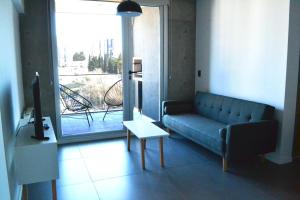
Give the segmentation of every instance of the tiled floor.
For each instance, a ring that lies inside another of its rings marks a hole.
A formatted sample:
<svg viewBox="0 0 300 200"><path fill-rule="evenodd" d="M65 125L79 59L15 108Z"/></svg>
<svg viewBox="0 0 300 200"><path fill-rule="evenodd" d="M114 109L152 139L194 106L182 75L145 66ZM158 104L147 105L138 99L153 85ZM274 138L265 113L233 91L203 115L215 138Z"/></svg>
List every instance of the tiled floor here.
<svg viewBox="0 0 300 200"><path fill-rule="evenodd" d="M258 160L245 163L234 163L230 165L230 170L226 173L222 172L221 158L178 135L173 135L169 138L165 138L165 168L160 168L158 142L155 138L147 141L146 154L146 171L141 170L140 159L140 145L137 139L132 139L132 152L127 152L125 138L60 146L59 151L59 163L60 177L57 181L58 200L92 200L96 199L111 200L154 200L199 199L210 200L219 199L268 200L278 199L287 200L300 199L300 161L292 164L280 166L267 162L262 163ZM29 188L29 200L51 200L51 184L47 183L32 184Z"/></svg>

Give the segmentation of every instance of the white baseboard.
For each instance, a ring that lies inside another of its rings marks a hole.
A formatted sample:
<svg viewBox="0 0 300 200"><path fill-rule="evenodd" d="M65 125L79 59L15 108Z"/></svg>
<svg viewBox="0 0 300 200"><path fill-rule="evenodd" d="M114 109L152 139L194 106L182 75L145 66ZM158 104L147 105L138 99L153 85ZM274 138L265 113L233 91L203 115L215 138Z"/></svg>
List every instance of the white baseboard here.
<svg viewBox="0 0 300 200"><path fill-rule="evenodd" d="M285 155L281 155L278 153L269 153L271 154L267 154L266 157L268 160L272 162L280 165L289 163L293 161L293 160L292 156Z"/></svg>
<svg viewBox="0 0 300 200"><path fill-rule="evenodd" d="M117 138L122 137L126 137L126 132L122 130L120 131L115 131L103 133L93 133L85 135L73 136L67 136L58 140L58 144L64 144L80 142L85 142L98 140L107 139Z"/></svg>

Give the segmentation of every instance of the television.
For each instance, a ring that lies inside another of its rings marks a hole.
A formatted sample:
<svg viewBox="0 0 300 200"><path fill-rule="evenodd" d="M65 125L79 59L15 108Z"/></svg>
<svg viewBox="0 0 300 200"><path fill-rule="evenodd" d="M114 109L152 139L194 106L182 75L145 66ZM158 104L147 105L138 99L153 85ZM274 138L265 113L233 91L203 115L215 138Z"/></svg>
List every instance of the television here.
<svg viewBox="0 0 300 200"><path fill-rule="evenodd" d="M41 109L40 90L39 78L39 74L37 71L36 74L34 78L32 83L33 99L33 115L34 121L35 135L31 137L38 140L48 140L49 138L44 136L44 130L42 113Z"/></svg>

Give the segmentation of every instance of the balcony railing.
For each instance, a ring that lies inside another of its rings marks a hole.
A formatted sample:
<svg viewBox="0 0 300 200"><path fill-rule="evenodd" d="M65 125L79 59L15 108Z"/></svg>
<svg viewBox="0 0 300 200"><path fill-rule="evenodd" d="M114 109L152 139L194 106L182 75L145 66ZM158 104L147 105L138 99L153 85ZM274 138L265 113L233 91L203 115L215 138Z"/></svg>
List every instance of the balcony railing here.
<svg viewBox="0 0 300 200"><path fill-rule="evenodd" d="M94 108L91 112L96 112L103 111L106 109L106 105L104 102L104 96L107 90L116 82L122 78L122 74L108 74L92 73L90 74L60 74L59 77L59 83L66 86L75 91L87 99L93 104ZM122 109L121 106L120 108L116 108L118 109ZM62 107L61 105L61 109L63 109Z"/></svg>

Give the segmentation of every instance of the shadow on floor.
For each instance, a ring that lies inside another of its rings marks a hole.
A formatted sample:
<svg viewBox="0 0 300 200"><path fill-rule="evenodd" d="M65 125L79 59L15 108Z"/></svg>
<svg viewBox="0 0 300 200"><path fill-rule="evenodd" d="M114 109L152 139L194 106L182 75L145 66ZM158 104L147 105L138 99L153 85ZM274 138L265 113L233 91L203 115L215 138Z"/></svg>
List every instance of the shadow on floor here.
<svg viewBox="0 0 300 200"><path fill-rule="evenodd" d="M89 200L98 199L111 200L170 199L205 199L261 200L277 199L288 200L299 199L300 191L300 161L295 161L294 163L280 166L266 161L262 163L258 158L249 162L240 162L230 163L229 171L225 173L222 171L221 158L190 141L176 134L164 139L165 159L165 168L161 168L159 162L159 151L157 139L147 140L146 155L146 171L141 170L140 155L140 142L136 139L132 139L131 152L126 149L126 138L65 145L59 147L59 162L60 178L57 182L58 199L63 200L85 199ZM51 200L51 183L37 183L29 186L29 200Z"/></svg>

